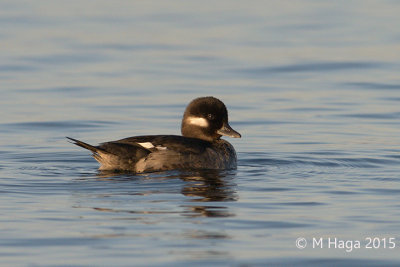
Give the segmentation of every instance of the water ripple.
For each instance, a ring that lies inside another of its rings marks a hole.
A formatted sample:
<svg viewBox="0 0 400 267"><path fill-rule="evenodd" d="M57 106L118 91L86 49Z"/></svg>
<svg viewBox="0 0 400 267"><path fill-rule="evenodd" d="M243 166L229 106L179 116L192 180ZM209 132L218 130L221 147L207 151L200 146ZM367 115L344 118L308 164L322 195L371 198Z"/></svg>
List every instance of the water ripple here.
<svg viewBox="0 0 400 267"><path fill-rule="evenodd" d="M280 156L276 158L273 155L265 153L240 153L239 162L239 166L252 167L260 166L258 167L271 166L287 166L302 167L310 165L318 167L339 167L362 168L375 168L390 165L397 165L400 163L398 157L391 156L376 158L360 157L356 158L350 157L331 157L334 155L340 155L344 153L312 152L307 154L319 156L317 157L319 158L302 156L291 156L284 158ZM331 156L326 158L320 157L324 155Z"/></svg>
<svg viewBox="0 0 400 267"><path fill-rule="evenodd" d="M1 125L5 127L5 129L10 129L10 128L30 130L37 130L41 131L45 129L52 129L56 130L65 129L86 129L103 127L107 125L117 124L116 122L108 121L95 121L54 121L32 122L6 123Z"/></svg>
<svg viewBox="0 0 400 267"><path fill-rule="evenodd" d="M367 82L353 82L349 83L343 83L342 85L355 87L365 89L373 89L373 90L377 89L396 90L400 89L400 84L391 84L385 83Z"/></svg>
<svg viewBox="0 0 400 267"><path fill-rule="evenodd" d="M68 54L55 54L36 56L32 56L22 57L21 59L25 61L30 62L37 64L42 64L61 65L81 63L95 63L104 61L108 58L104 55L97 54L91 53L85 53L81 54L77 53L70 53Z"/></svg>
<svg viewBox="0 0 400 267"><path fill-rule="evenodd" d="M161 51L166 50L171 51L178 50L176 51L181 51L185 48L183 46L175 45L171 45L159 43L153 43L131 44L127 44L111 43L108 43L104 44L97 44L99 45L94 44L89 46L85 46L85 48L94 49L98 49L113 50L125 52L126 51L147 51L145 50L154 51Z"/></svg>
<svg viewBox="0 0 400 267"><path fill-rule="evenodd" d="M272 203L273 205L284 206L315 206L326 205L326 203L318 202L310 201L312 202L286 202ZM271 205L270 203L269 205Z"/></svg>
<svg viewBox="0 0 400 267"><path fill-rule="evenodd" d="M399 119L400 117L400 112L393 112L389 113L364 113L346 114L342 114L336 116L343 117L355 118L366 119Z"/></svg>
<svg viewBox="0 0 400 267"><path fill-rule="evenodd" d="M365 189L365 191L381 195L399 195L400 193L400 189L388 188L374 188L370 189Z"/></svg>
<svg viewBox="0 0 400 267"><path fill-rule="evenodd" d="M297 223L281 221L271 221L253 220L249 220L237 219L234 221L229 221L225 222L225 225L230 228L237 229L248 229L249 227L253 229L267 229L271 228L282 229L301 228L306 227L311 227L312 225L313 224Z"/></svg>
<svg viewBox="0 0 400 267"><path fill-rule="evenodd" d="M358 61L348 62L344 61L342 62L317 62L307 63L293 64L278 66L272 66L249 68L238 69L234 71L245 74L256 75L262 75L270 73L272 74L277 73L288 73L311 72L320 72L341 71L355 69L369 69L382 67L385 64L381 62L356 62Z"/></svg>
<svg viewBox="0 0 400 267"><path fill-rule="evenodd" d="M9 64L11 65L0 65L0 72L4 73L5 72L27 72L36 70L39 68L31 66L23 65Z"/></svg>

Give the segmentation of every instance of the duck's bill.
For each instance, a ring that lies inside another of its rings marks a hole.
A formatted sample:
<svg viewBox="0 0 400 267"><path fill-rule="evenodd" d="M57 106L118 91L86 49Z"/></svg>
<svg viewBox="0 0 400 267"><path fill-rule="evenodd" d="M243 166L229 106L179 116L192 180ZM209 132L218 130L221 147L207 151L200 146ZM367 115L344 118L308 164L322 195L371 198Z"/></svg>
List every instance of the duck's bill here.
<svg viewBox="0 0 400 267"><path fill-rule="evenodd" d="M241 134L236 131L232 129L230 125L226 123L226 124L223 125L222 128L217 131L218 134L225 136L236 138L241 138Z"/></svg>

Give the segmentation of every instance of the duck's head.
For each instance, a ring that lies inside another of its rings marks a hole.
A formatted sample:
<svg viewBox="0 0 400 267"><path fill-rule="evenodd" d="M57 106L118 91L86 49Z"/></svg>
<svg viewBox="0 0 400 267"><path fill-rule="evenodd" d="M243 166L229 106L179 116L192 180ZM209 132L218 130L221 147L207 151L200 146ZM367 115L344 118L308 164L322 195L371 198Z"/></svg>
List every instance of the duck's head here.
<svg viewBox="0 0 400 267"><path fill-rule="evenodd" d="M222 135L237 138L241 138L240 134L231 128L228 122L228 112L223 102L216 98L210 96L208 97L203 97L197 98L190 102L186 109L182 120L181 131L183 136L187 137L196 138L212 142L213 141L219 139Z"/></svg>

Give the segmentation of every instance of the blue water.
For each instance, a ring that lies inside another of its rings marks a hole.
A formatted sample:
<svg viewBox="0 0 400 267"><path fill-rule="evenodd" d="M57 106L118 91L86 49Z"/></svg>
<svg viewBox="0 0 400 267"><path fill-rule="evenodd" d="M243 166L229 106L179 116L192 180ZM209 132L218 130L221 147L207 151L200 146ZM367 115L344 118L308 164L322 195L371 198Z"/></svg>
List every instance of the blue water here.
<svg viewBox="0 0 400 267"><path fill-rule="evenodd" d="M61 2L39 0L28 2L0 1L0 93L0 265L5 266L261 266L269 265L387 266L400 264L400 131L399 26L400 3L396 1L270 1L260 2L234 1L203 2L185 1L97 1ZM229 139L238 152L238 169L233 171L169 172L136 175L132 174L106 175L97 171L98 165L88 152L67 142L66 135L94 144L142 134L179 134L180 120L187 103L194 97L212 95L224 101L228 108L231 125L242 134L242 139ZM296 240L303 246L303 250L296 247ZM340 248L340 240L348 242Z"/></svg>

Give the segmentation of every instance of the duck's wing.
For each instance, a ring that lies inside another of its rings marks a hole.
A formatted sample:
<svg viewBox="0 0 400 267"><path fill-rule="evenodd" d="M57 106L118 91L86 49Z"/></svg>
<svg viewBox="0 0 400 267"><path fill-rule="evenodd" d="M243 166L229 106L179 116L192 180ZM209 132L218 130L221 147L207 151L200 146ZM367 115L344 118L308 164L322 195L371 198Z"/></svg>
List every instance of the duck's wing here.
<svg viewBox="0 0 400 267"><path fill-rule="evenodd" d="M170 170L177 169L199 169L204 168L210 163L206 161L209 158L206 152L207 148L212 148L212 143L198 139L172 135L154 135L152 136L141 136L131 137L112 142L114 144L119 144L141 146L151 152L145 157L137 162L135 171L139 173L144 172L149 172Z"/></svg>
<svg viewBox="0 0 400 267"><path fill-rule="evenodd" d="M152 135L148 136L141 136L131 137L119 140L111 143L122 144L126 144L131 145L140 146L152 152L163 150L169 150L178 152L182 154L189 153L199 154L203 152L208 147L211 145L209 142L194 138L190 138L181 136L173 135Z"/></svg>

